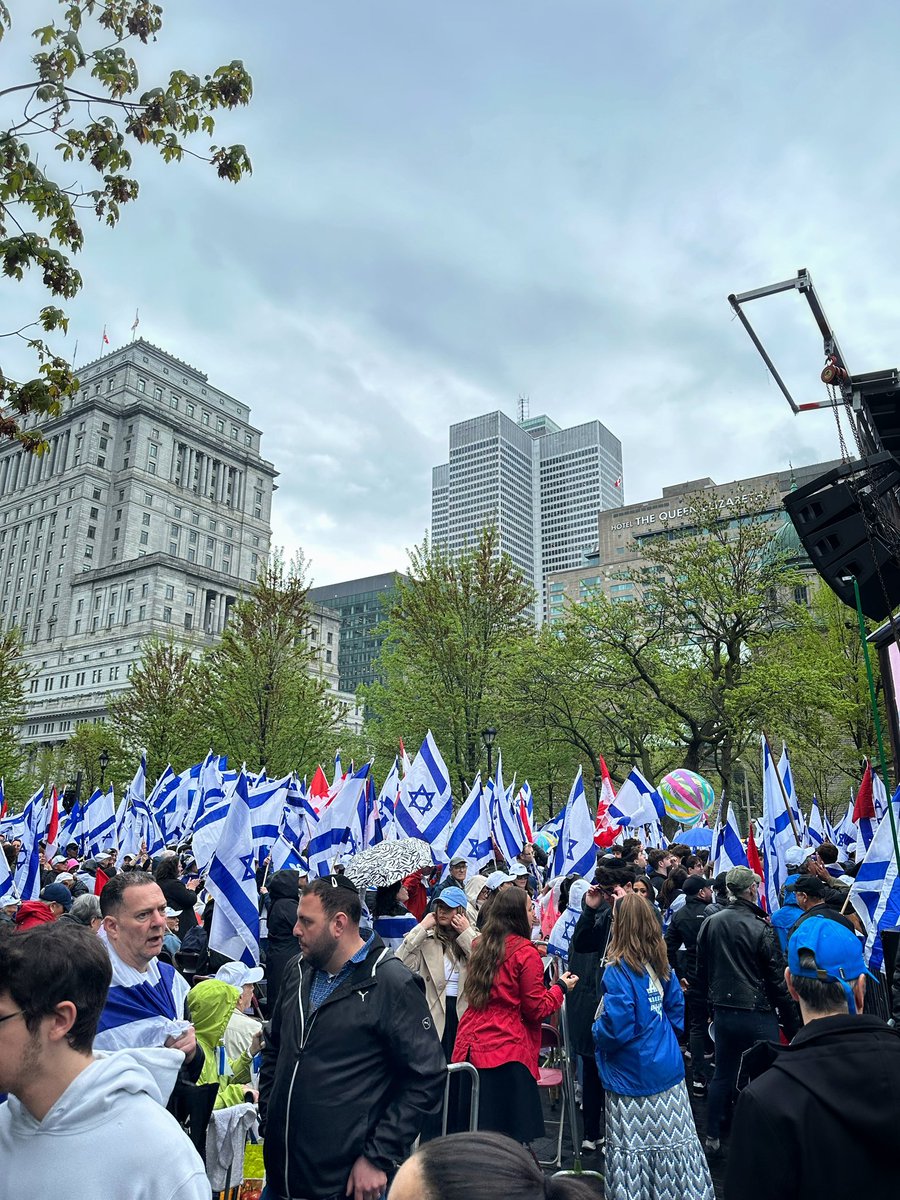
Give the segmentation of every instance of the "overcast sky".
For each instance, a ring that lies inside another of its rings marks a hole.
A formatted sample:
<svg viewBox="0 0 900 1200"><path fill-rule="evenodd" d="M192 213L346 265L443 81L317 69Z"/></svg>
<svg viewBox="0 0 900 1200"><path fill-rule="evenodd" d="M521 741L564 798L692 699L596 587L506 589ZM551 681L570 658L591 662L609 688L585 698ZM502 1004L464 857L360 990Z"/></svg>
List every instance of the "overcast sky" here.
<svg viewBox="0 0 900 1200"><path fill-rule="evenodd" d="M136 307L142 336L206 372L213 383L249 404L267 456L281 473L273 514L275 543L307 552L317 584L400 567L430 522L430 468L447 457L449 424L498 407L514 417L519 394L564 426L599 417L623 442L625 501L652 498L664 485L708 474L720 482L837 456L837 433L830 412L793 417L728 308L726 296L809 269L853 371L900 366L900 154L897 143L899 6L888 2L673 0L455 0L331 0L170 0L162 42L145 56L147 86L174 64L197 72L242 57L256 83L251 108L222 118L215 140L247 144L255 175L235 188L198 162L164 167L146 153L136 156L143 193L113 233L91 225L80 264L86 287L70 308L80 363L97 355L105 322L113 347L128 340ZM820 398L821 347L799 298L792 296L750 310L802 401ZM4 282L0 312L6 329L39 293ZM13 13L32 27L57 7L51 0L13 0ZM11 67L21 42L0 43L4 80L28 78Z"/></svg>

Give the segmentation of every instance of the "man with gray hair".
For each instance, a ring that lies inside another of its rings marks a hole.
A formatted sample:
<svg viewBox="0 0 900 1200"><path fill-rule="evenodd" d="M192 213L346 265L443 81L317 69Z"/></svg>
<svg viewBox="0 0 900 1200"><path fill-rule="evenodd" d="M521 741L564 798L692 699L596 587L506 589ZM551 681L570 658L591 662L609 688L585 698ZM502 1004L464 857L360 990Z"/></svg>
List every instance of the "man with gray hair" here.
<svg viewBox="0 0 900 1200"><path fill-rule="evenodd" d="M711 1157L721 1154L721 1135L733 1103L741 1057L756 1041L778 1039L779 1017L789 1038L799 1027L799 1015L787 989L784 976L785 962L775 932L765 912L758 904L760 877L746 866L729 869L726 878L729 906L705 920L698 933L696 977L698 993L706 993L712 1015L716 1049L716 1069L709 1091L706 1150Z"/></svg>

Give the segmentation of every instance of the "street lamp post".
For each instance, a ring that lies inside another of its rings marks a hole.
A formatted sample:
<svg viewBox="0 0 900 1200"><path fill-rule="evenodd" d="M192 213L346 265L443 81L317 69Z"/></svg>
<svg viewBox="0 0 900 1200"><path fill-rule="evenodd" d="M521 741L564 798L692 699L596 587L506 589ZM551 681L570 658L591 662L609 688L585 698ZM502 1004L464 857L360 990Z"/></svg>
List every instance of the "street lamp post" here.
<svg viewBox="0 0 900 1200"><path fill-rule="evenodd" d="M489 726L482 731L481 735L487 754L487 773L489 779L492 775L492 748L496 737L497 731L494 727Z"/></svg>
<svg viewBox="0 0 900 1200"><path fill-rule="evenodd" d="M98 760L100 768L100 790L103 791L105 779L105 772L109 763L109 755L107 749L103 748L98 756Z"/></svg>

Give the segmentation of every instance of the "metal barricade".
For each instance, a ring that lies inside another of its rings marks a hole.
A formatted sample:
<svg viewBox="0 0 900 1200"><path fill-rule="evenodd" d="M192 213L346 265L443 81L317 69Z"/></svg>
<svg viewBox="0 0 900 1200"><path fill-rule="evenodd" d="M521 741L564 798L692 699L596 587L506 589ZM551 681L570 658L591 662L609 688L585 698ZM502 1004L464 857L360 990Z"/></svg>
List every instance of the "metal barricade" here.
<svg viewBox="0 0 900 1200"><path fill-rule="evenodd" d="M448 1127L451 1082L454 1075L469 1074L472 1086L469 1108L469 1132L475 1132L478 1128L480 1097L480 1080L478 1072L472 1063L468 1062L448 1063L444 1094L442 1118L441 1136L446 1136Z"/></svg>

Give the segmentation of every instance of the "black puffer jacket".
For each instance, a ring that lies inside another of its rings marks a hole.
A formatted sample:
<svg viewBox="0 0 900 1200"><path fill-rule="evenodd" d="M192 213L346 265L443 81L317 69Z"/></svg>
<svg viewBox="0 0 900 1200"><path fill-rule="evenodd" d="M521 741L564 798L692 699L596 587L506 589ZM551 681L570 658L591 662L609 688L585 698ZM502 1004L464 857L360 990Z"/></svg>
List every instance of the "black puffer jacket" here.
<svg viewBox="0 0 900 1200"><path fill-rule="evenodd" d="M429 1114L439 1111L446 1075L446 1061L426 1004L423 984L374 936L373 947L342 984L312 1013L308 1002L313 969L299 957L288 966L264 1052L260 1081L260 1116L265 1131L264 1154L269 1191L283 1199L343 1196L352 1165L361 1154L387 1174L405 1157Z"/></svg>
<svg viewBox="0 0 900 1200"><path fill-rule="evenodd" d="M788 1038L800 1027L799 1011L788 994L784 978L785 962L775 932L763 910L749 901L737 898L724 910L706 919L701 926L697 939L697 989L708 996L709 1005L760 1012L777 1012Z"/></svg>
<svg viewBox="0 0 900 1200"><path fill-rule="evenodd" d="M274 1010L283 975L288 963L299 954L299 946L293 931L297 918L299 874L293 870L281 870L273 874L268 882L267 945L265 965L266 992L270 1015Z"/></svg>

